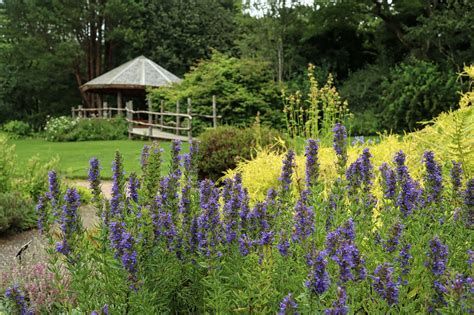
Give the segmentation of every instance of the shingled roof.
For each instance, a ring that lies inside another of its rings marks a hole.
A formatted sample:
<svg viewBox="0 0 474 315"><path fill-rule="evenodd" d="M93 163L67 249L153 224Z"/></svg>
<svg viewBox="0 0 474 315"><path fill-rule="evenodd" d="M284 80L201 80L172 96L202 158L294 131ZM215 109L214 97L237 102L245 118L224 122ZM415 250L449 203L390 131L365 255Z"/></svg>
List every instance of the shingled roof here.
<svg viewBox="0 0 474 315"><path fill-rule="evenodd" d="M167 86L174 83L178 83L182 80L176 76L144 56L140 56L127 62L112 70L103 74L84 84L80 87L83 92L88 91L92 92L102 90L133 89L139 89L143 90L147 87L154 87Z"/></svg>

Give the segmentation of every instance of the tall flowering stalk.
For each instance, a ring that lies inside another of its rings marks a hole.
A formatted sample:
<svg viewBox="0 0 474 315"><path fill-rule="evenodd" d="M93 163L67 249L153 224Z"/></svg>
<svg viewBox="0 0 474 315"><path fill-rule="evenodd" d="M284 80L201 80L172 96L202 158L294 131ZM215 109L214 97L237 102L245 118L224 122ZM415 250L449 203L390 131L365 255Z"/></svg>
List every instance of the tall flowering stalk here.
<svg viewBox="0 0 474 315"><path fill-rule="evenodd" d="M40 233L41 234L45 233L44 232L49 230L47 206L45 203L46 199L45 196L41 196L38 198L38 202L35 208L38 215L38 217L37 226Z"/></svg>
<svg viewBox="0 0 474 315"><path fill-rule="evenodd" d="M345 287L338 287L337 290L337 299L333 304L333 308L331 309L326 309L325 312L326 315L345 315L349 312L349 308L346 304L347 302L347 298L346 291Z"/></svg>
<svg viewBox="0 0 474 315"><path fill-rule="evenodd" d="M238 233L239 227L239 210L242 209L243 203L247 199L245 195L245 191L242 186L242 179L240 174L237 174L233 180L228 179L225 182L223 193L223 198L224 202L223 209L223 213L224 227L226 235L226 241L229 243L233 242L236 238Z"/></svg>
<svg viewBox="0 0 474 315"><path fill-rule="evenodd" d="M114 159L112 166L113 180L112 192L110 202L110 214L114 217L123 215L124 206L123 202L124 180L124 175L122 157L120 153L116 151ZM104 219L107 220L107 218Z"/></svg>
<svg viewBox="0 0 474 315"><path fill-rule="evenodd" d="M299 313L297 312L298 308L298 304L295 301L291 293L288 294L288 295L284 297L279 306L280 306L278 313L278 315L289 315L293 314L294 315L298 315Z"/></svg>
<svg viewBox="0 0 474 315"><path fill-rule="evenodd" d="M462 174L463 176L462 163L460 162L458 163L454 161L452 161L453 166L451 170L450 171L450 175L452 187L453 196L459 195L458 194L462 185Z"/></svg>
<svg viewBox="0 0 474 315"><path fill-rule="evenodd" d="M132 172L129 177L128 182L128 191L130 200L131 200L136 203L138 203L139 193L138 195L138 190L140 187L140 183L138 178L134 172Z"/></svg>
<svg viewBox="0 0 474 315"><path fill-rule="evenodd" d="M431 240L429 244L430 249L427 253L428 260L425 265L430 268L431 272L436 276L442 276L446 269L448 254L448 246L441 243L440 239L437 236Z"/></svg>
<svg viewBox="0 0 474 315"><path fill-rule="evenodd" d="M308 206L308 202L307 197L308 191L304 191L299 199L296 204L294 218L294 231L292 236L292 240L296 242L302 241L306 239L313 233L315 229L314 222L314 211L312 206Z"/></svg>
<svg viewBox="0 0 474 315"><path fill-rule="evenodd" d="M52 170L48 172L48 174L49 190L47 194L48 197L51 203L53 213L54 217L59 215L58 211L60 199L60 193L61 195L60 187L59 178L58 180L57 173L53 170Z"/></svg>
<svg viewBox="0 0 474 315"><path fill-rule="evenodd" d="M283 191L288 191L292 182L292 177L294 170L295 165L296 167L295 160L295 153L291 148L287 153L285 159L283 160L283 164L280 178L279 179Z"/></svg>
<svg viewBox="0 0 474 315"><path fill-rule="evenodd" d="M383 163L380 167L379 169L381 173L382 179L382 186L384 194L384 197L388 199L394 199L396 191L396 175L394 170L389 167L387 163Z"/></svg>
<svg viewBox="0 0 474 315"><path fill-rule="evenodd" d="M16 310L18 314L25 315L32 315L34 314L33 310L29 309L27 301L26 301L24 293L20 289L18 284L13 285L15 286L9 287L7 288L5 292L5 297L11 301L14 305L14 309Z"/></svg>
<svg viewBox="0 0 474 315"><path fill-rule="evenodd" d="M329 233L326 238L326 249L331 259L337 263L339 267L339 279L344 283L352 280L356 281L365 279L367 275L365 267L365 262L360 253L354 241L355 237L354 227L352 219L350 219L340 227Z"/></svg>
<svg viewBox="0 0 474 315"><path fill-rule="evenodd" d="M393 277L394 268L388 263L384 263L384 264L377 266L374 272L374 275L371 277L373 281L373 287L376 292L390 305L398 304L399 298L399 289L398 291L399 282L394 282Z"/></svg>
<svg viewBox="0 0 474 315"><path fill-rule="evenodd" d="M98 159L94 157L92 158L91 158L89 162L90 166L88 174L89 184L90 189L92 193L94 202L98 202L100 199L101 193L101 189L100 184L101 186L100 171L100 163Z"/></svg>
<svg viewBox="0 0 474 315"><path fill-rule="evenodd" d="M153 142L151 146L146 149L144 148L146 155L142 155L144 162L142 166L143 175L142 178L143 196L145 204L152 204L157 193L159 188L161 179L162 150L157 142Z"/></svg>
<svg viewBox="0 0 474 315"><path fill-rule="evenodd" d="M423 157L423 161L425 164L426 172L424 176L424 182L426 198L427 203L437 202L440 200L443 187L441 167L438 162L435 161L434 157L434 153L431 151L425 151Z"/></svg>
<svg viewBox="0 0 474 315"><path fill-rule="evenodd" d="M144 145L141 152L141 156L140 160L141 168L142 172L144 172L147 166L148 162L149 154L150 154L150 150L151 146L149 145Z"/></svg>
<svg viewBox="0 0 474 315"><path fill-rule="evenodd" d="M71 243L73 243L73 239L74 235L81 232L81 228L79 219L77 211L80 204L80 196L75 188L68 188L64 197L65 203L62 208L62 212L60 220L60 227L62 234L63 239L56 244L56 251L63 254L67 256L71 253Z"/></svg>
<svg viewBox="0 0 474 315"><path fill-rule="evenodd" d="M385 250L390 253L395 251L399 243L400 238L402 234L404 227L400 222L397 222L390 228L389 233L389 237L385 244L384 245Z"/></svg>
<svg viewBox="0 0 474 315"><path fill-rule="evenodd" d="M466 184L466 188L464 192L464 217L465 223L468 227L472 227L474 224L474 178L472 178L468 180Z"/></svg>
<svg viewBox="0 0 474 315"><path fill-rule="evenodd" d="M136 289L136 285L137 259L136 242L134 237L128 232L124 223L120 222L112 221L109 225L110 232L109 235L111 243L111 246L115 253L115 257L121 261L123 268L127 271L129 276L129 280L132 284L129 286L133 289Z"/></svg>
<svg viewBox="0 0 474 315"><path fill-rule="evenodd" d="M326 258L328 252L324 251L317 252L314 249L307 261L310 268L310 272L308 276L309 280L305 281L305 286L314 294L319 295L327 291L329 288L331 282L330 279L329 274L326 269L327 264L328 262Z"/></svg>
<svg viewBox="0 0 474 315"><path fill-rule="evenodd" d="M336 123L333 129L334 136L333 141L333 147L336 153L337 158L337 162L338 172L340 175L344 174L348 158L347 153L347 134L346 129L341 123Z"/></svg>
<svg viewBox="0 0 474 315"><path fill-rule="evenodd" d="M317 185L319 176L319 169L320 165L318 161L318 153L319 147L317 141L312 139L307 140L307 145L305 149L306 163L306 168L305 172L306 178L306 188L309 189Z"/></svg>
<svg viewBox="0 0 474 315"><path fill-rule="evenodd" d="M200 189L200 202L201 214L198 219L198 240L201 251L207 255L211 254L215 247L219 242L221 237L220 232L221 228L221 224L219 210L219 190L215 187L213 182L209 180L205 180L201 182Z"/></svg>
<svg viewBox="0 0 474 315"><path fill-rule="evenodd" d="M420 201L420 197L422 193L418 183L412 179L405 164L406 157L402 150L396 153L395 158L397 179L398 189L398 194L396 204L400 209L400 210L405 217L411 214L418 205Z"/></svg>
<svg viewBox="0 0 474 315"><path fill-rule="evenodd" d="M401 274L405 275L409 274L411 265L411 261L413 257L410 253L411 248L411 244L406 244L400 249L399 256L397 260L399 263L401 270Z"/></svg>
<svg viewBox="0 0 474 315"><path fill-rule="evenodd" d="M374 176L373 171L373 167L370 159L372 156L370 153L368 148L365 148L359 158L353 163L349 167L346 172L346 179L348 183L348 187L347 185L349 196L354 200L359 201L363 203L363 208L369 208L375 205L375 197L371 194L372 180Z"/></svg>

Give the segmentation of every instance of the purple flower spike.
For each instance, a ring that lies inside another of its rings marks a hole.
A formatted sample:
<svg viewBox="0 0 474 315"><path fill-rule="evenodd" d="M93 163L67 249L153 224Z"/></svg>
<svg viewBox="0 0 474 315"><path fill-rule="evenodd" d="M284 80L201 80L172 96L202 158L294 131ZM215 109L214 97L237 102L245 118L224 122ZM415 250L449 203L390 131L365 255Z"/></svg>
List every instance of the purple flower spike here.
<svg viewBox="0 0 474 315"><path fill-rule="evenodd" d="M425 265L430 268L432 272L435 276L439 276L443 275L446 269L448 253L448 246L441 243L440 239L437 236L430 241L430 250L427 252L428 260Z"/></svg>
<svg viewBox="0 0 474 315"><path fill-rule="evenodd" d="M311 268L311 270L308 276L309 280L305 282L306 287L309 288L312 293L319 295L327 291L330 285L330 280L328 272L326 271L326 267L328 262L326 258L327 253L324 251L318 252L314 251L311 255L310 259L308 259L308 263Z"/></svg>
<svg viewBox="0 0 474 315"><path fill-rule="evenodd" d="M341 123L336 123L336 124L333 130L334 136L333 143L333 147L335 151L338 160L338 164L339 172L343 174L345 167L347 163L347 134L346 129Z"/></svg>
<svg viewBox="0 0 474 315"><path fill-rule="evenodd" d="M462 183L462 176L463 174L462 165L459 161L459 163L452 161L453 166L450 172L452 187L453 193L456 194L458 193L461 187Z"/></svg>
<svg viewBox="0 0 474 315"><path fill-rule="evenodd" d="M396 250L397 247L399 243L399 240L402 234L404 227L401 223L397 222L391 227L389 232L390 238L389 238L384 246L385 250L390 253Z"/></svg>
<svg viewBox="0 0 474 315"><path fill-rule="evenodd" d="M464 216L465 222L468 227L470 227L474 225L474 178L472 178L467 181L466 185L466 189L464 192Z"/></svg>
<svg viewBox="0 0 474 315"><path fill-rule="evenodd" d="M5 297L10 300L14 303L15 307L14 307L18 313L18 314L25 315L33 315L34 313L33 311L28 308L28 305L24 294L20 289L18 284L13 285L15 286L9 287L7 288L5 292Z"/></svg>
<svg viewBox="0 0 474 315"><path fill-rule="evenodd" d="M98 159L94 157L89 161L90 166L88 174L89 184L89 186L92 192L93 197L93 201L98 201L100 197L101 193L101 189L100 184L101 184L100 177L100 163Z"/></svg>
<svg viewBox="0 0 474 315"><path fill-rule="evenodd" d="M426 151L423 156L423 160L425 164L426 172L424 178L425 191L426 195L426 200L428 203L435 202L439 201L441 197L441 193L443 188L442 179L441 167L438 162L435 161L434 157L434 153L431 151Z"/></svg>
<svg viewBox="0 0 474 315"><path fill-rule="evenodd" d="M63 241L56 243L56 250L64 255L68 255L71 251L70 244L73 234L80 231L80 227L78 219L78 215L77 211L80 204L80 196L75 188L68 188L64 197L65 204L62 208L62 212L60 220L60 228L62 232Z"/></svg>
<svg viewBox="0 0 474 315"><path fill-rule="evenodd" d="M389 263L384 263L376 268L372 277L374 290L385 300L386 300L389 305L398 304L399 289L398 289L399 283L393 281L393 272L394 270Z"/></svg>
<svg viewBox="0 0 474 315"><path fill-rule="evenodd" d="M294 150L289 149L283 162L283 164L282 171L279 180L281 182L282 188L284 191L288 191L290 186L292 182L292 176L295 165L296 167L295 160L295 154Z"/></svg>
<svg viewBox="0 0 474 315"><path fill-rule="evenodd" d="M383 163L380 167L379 169L381 173L382 179L382 186L384 193L384 197L390 199L394 199L395 195L396 187L396 175L394 170L389 167L387 163Z"/></svg>
<svg viewBox="0 0 474 315"><path fill-rule="evenodd" d="M338 287L337 290L337 297L338 299L334 302L333 303L333 308L331 309L326 309L325 312L326 315L345 315L348 313L349 309L346 304L347 298L346 291L345 287Z"/></svg>
<svg viewBox="0 0 474 315"><path fill-rule="evenodd" d="M282 301L280 303L280 309L278 313L278 315L289 315L291 314L296 315L300 314L297 312L298 306L298 305L293 298L292 294L290 292L288 295L284 297Z"/></svg>
<svg viewBox="0 0 474 315"><path fill-rule="evenodd" d="M317 141L309 138L305 153L306 159L306 185L307 189L308 189L314 186L318 183L319 171L318 153L319 147Z"/></svg>

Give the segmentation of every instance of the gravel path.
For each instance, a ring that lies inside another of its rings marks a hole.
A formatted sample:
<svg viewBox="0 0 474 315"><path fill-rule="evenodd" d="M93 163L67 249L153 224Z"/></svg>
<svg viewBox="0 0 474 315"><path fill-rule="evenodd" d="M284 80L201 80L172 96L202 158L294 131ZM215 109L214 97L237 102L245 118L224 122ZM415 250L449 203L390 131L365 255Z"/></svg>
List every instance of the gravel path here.
<svg viewBox="0 0 474 315"><path fill-rule="evenodd" d="M25 243L31 242L26 250L22 254L22 264L31 264L44 261L47 259L45 249L46 241L35 228L31 230L25 231L17 234L7 235L0 235L0 272L10 270L14 265L20 262L14 257ZM88 205L80 207L79 211L83 224L86 229L94 226L98 221L95 208L91 205Z"/></svg>

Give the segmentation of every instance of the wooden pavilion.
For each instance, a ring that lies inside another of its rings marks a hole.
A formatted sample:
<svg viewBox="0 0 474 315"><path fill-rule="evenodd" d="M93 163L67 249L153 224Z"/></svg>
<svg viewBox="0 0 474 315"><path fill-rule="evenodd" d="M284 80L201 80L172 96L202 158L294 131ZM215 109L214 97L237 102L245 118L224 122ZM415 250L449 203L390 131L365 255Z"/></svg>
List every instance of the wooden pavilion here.
<svg viewBox="0 0 474 315"><path fill-rule="evenodd" d="M172 84L181 82L181 79L176 76L144 56L140 56L123 64L116 68L105 73L82 85L80 88L83 93L94 93L92 99L96 100L95 104L91 104L92 107L103 108L105 98L116 98L117 108L122 109L126 101L134 99L139 104L145 104L146 92L146 87L155 87L168 86Z"/></svg>

